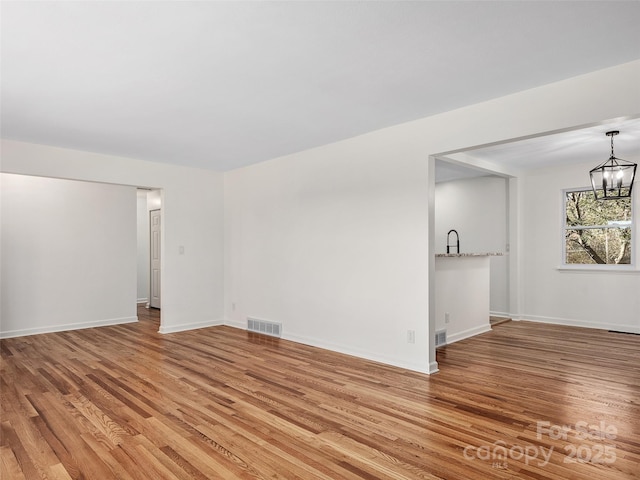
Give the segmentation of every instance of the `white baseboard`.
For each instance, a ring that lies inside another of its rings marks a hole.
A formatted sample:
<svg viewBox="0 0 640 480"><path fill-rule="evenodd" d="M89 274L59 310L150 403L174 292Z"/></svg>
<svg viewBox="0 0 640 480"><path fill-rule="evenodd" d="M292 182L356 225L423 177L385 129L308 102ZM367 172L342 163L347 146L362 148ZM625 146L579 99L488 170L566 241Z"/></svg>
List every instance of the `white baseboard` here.
<svg viewBox="0 0 640 480"><path fill-rule="evenodd" d="M227 327L228 326L245 330L247 329L247 322L237 321L226 319L224 323Z"/></svg>
<svg viewBox="0 0 640 480"><path fill-rule="evenodd" d="M607 330L611 330L629 333L635 333L640 334L640 325L620 324L608 324L592 322L581 320L552 317L529 315L521 315L519 320L551 324L589 328Z"/></svg>
<svg viewBox="0 0 640 480"><path fill-rule="evenodd" d="M500 317L505 318L512 318L512 314L506 312L490 311L490 316Z"/></svg>
<svg viewBox="0 0 640 480"><path fill-rule="evenodd" d="M144 304L148 303L148 299L146 298L138 298L137 300L137 304Z"/></svg>
<svg viewBox="0 0 640 480"><path fill-rule="evenodd" d="M364 359L404 369L426 374L435 373L433 370L433 365L419 365L396 361L398 359L388 358L375 353L365 351L347 346L305 336L285 334L280 338L290 341L302 344ZM236 321L226 320L224 324L228 326L241 329L246 331L246 324ZM437 364L435 364L435 371L437 371Z"/></svg>
<svg viewBox="0 0 640 480"><path fill-rule="evenodd" d="M86 322L55 325L0 332L0 338L9 338L40 334L83 329L124 324L138 322L138 316L134 316L132 317L126 317Z"/></svg>
<svg viewBox="0 0 640 480"><path fill-rule="evenodd" d="M220 326L225 324L224 320L220 319L216 319L214 320L210 320L199 322L190 323L167 326L161 325L158 332L162 334L167 334L204 328L216 326Z"/></svg>
<svg viewBox="0 0 640 480"><path fill-rule="evenodd" d="M447 344L455 343L455 342L474 336L491 331L491 325L487 323L486 325L483 325L462 331L451 335L447 334Z"/></svg>
<svg viewBox="0 0 640 480"><path fill-rule="evenodd" d="M360 358L377 362L421 373L430 374L428 365L418 365L404 362L400 362L396 359L383 356L376 353L369 352L343 345L303 336L293 335L283 335L284 339L311 346L328 350L335 352L353 356Z"/></svg>

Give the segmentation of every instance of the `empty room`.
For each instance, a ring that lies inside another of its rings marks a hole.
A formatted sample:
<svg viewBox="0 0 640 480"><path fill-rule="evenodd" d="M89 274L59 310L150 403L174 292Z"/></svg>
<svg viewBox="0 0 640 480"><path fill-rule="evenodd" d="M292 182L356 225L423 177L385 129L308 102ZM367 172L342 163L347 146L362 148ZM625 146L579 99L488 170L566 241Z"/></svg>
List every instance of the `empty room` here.
<svg viewBox="0 0 640 480"><path fill-rule="evenodd" d="M0 289L0 478L5 479L631 479L640 477L640 213L640 1L61 1L1 2Z"/></svg>

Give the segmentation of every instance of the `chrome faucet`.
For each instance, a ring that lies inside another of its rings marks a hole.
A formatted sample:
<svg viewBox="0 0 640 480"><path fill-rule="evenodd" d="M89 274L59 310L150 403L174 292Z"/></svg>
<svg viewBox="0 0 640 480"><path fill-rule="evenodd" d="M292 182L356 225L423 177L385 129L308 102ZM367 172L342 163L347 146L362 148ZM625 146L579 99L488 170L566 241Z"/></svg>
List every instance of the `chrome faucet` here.
<svg viewBox="0 0 640 480"><path fill-rule="evenodd" d="M450 235L452 232L456 234L456 246L455 244L456 249L456 253L460 254L460 245L459 236L458 232L454 229L451 229L447 234L447 240L446 251L448 255L450 252L450 247L454 245L449 245L449 239Z"/></svg>

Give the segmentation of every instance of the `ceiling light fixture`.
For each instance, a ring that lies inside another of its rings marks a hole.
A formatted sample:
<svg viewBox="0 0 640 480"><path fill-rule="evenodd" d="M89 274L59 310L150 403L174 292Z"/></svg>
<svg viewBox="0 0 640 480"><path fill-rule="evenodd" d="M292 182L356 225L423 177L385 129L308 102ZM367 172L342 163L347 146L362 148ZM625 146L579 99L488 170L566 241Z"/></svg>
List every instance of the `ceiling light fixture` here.
<svg viewBox="0 0 640 480"><path fill-rule="evenodd" d="M609 159L600 165L594 168L590 172L591 182L595 198L599 200L608 200L626 198L630 197L635 176L637 164L615 157L614 152L614 142L613 137L619 134L618 130L608 132L605 134L611 138L611 154Z"/></svg>

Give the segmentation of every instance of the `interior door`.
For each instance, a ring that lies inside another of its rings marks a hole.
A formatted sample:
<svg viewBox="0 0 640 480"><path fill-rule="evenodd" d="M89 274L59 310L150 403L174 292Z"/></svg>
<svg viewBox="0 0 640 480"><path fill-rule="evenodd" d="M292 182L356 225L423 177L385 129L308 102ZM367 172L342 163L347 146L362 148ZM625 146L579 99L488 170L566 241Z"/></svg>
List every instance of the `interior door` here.
<svg viewBox="0 0 640 480"><path fill-rule="evenodd" d="M161 308L161 210L150 210L150 298L149 306L155 308Z"/></svg>

